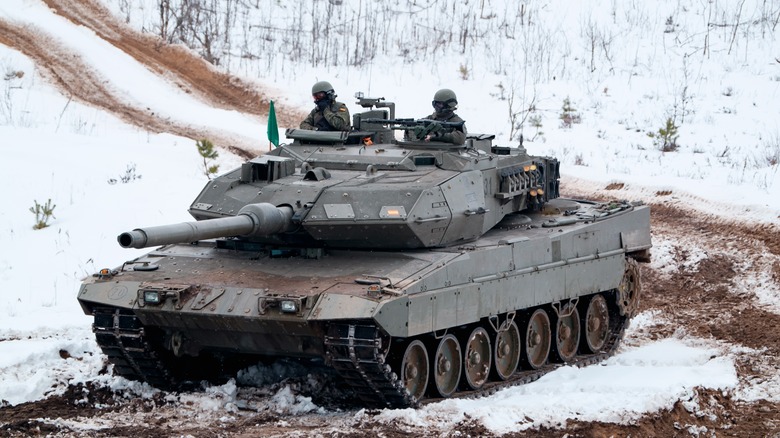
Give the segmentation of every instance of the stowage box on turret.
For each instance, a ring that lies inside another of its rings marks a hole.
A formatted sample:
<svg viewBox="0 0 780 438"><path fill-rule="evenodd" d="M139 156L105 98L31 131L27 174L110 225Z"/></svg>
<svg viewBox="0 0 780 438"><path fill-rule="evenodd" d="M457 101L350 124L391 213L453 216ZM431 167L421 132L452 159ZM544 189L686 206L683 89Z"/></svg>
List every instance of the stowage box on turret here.
<svg viewBox="0 0 780 438"><path fill-rule="evenodd" d="M601 203L559 198L559 163L555 158L530 156L523 147L494 147L491 136L469 134L464 145L396 140L397 129L430 129L431 120L396 119L392 102L357 96L365 112L354 115L352 132L286 131L291 141L209 182L190 206L194 222L137 229L118 235L122 247L158 248L115 269L104 269L84 282L77 297L86 314L94 315L94 336L118 375L168 389L195 379L219 378L224 371L254 363L260 358L298 358L331 366L350 389L367 407L409 407L425 400L472 395L536 378L559 364L591 363L612 354L638 304L641 287L637 261L648 261L651 244L648 206L620 201Z"/></svg>

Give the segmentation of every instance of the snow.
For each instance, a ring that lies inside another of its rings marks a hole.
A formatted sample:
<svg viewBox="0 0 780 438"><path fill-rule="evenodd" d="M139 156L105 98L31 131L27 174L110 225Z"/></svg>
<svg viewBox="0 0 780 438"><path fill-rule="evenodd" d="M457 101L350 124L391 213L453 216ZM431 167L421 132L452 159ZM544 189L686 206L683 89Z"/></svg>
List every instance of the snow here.
<svg viewBox="0 0 780 438"><path fill-rule="evenodd" d="M593 420L614 423L627 423L648 412L670 409L673 401L686 399L692 396L691 390L694 386L716 389L732 388L737 384L735 368L729 359L714 356L715 352L699 347L691 347L676 339L667 339L634 349L628 349L602 365L583 368L563 367L530 384L504 390L486 399L442 401L419 410L389 410L380 415L380 421L404 421L421 426L433 422L445 427L464 420L466 415L479 419L491 430L497 433L504 433L542 426L550 427L564 425L567 420Z"/></svg>
<svg viewBox="0 0 780 438"><path fill-rule="evenodd" d="M2 107L0 111L0 151L4 164L0 177L5 202L0 217L0 399L14 405L63 392L67 384L94 381L144 398L157 391L145 385L99 375L104 362L90 330L91 318L84 315L75 298L82 278L140 255L145 251L121 249L114 240L118 233L135 227L191 220L185 208L206 181L193 139L139 131L110 115L68 99L42 79L32 61L17 51L0 45ZM654 199L659 191L669 191L671 199L726 217L776 223L780 214L780 183L777 160L771 165L767 159L780 156L780 71L772 59L780 53L778 40L759 40L737 47L739 58L725 55L729 40L713 31L713 56L686 66L684 52L693 46L678 46L659 28L673 9L682 40L705 25L697 2L660 1L639 5L621 12L652 17L655 39L629 41L614 50L614 75L601 72L577 82L578 66L574 63L568 76L543 81L536 90L544 134L526 128L526 145L531 153L556 155L563 163L564 180L587 192L617 181L626 186L615 194L625 198ZM449 427L469 416L497 433L564 424L572 419L625 423L680 402L695 403L695 387L731 391L744 400L778 400L780 375L759 381L738 382L734 359L746 351L740 347L684 336L653 340L642 336L642 326L660 323L661 314L647 312L636 317L620 352L603 364L581 368L562 367L534 383L505 390L483 399L442 401L416 410L385 410L378 417L381 421ZM289 75L273 74L273 84L304 110L310 106L308 88L317 80L330 79L353 113L361 109L345 96L364 90L396 102L399 116L422 116L430 112L428 97L439 87L450 87L458 92L461 114L472 132L497 132L499 144L515 144L509 137L506 102L494 97L498 82L509 86L508 77L474 67L468 80L458 76L460 57L442 60L438 65L396 63L382 56L369 68L299 66ZM81 57L119 97L194 126L208 126L265 145L265 121L211 107L151 72L92 33L58 16L38 0L4 0L0 6L0 19L33 25ZM658 130L682 86L690 86L689 115L680 132L681 151L664 153L655 148L646 133ZM168 395L181 403L196 404L202 412L215 412L229 421L240 396L233 382L201 392ZM610 20L597 14L600 2L586 1L573 4L552 1L539 11L548 19L559 9L565 12L546 25L551 29L579 28L584 16L604 24ZM323 413L322 409L282 384L268 409L282 413ZM747 279L744 286L775 312L780 292L770 278ZM655 240L653 267L665 273L678 268L671 258L678 242ZM29 208L48 199L57 205L49 227L35 231ZM569 128L558 127L560 106L567 95L582 114L582 123ZM266 384L285 372L271 369L247 372ZM236 167L241 160L222 150L218 162L222 171ZM707 253L691 245L685 268L693 268ZM689 10L675 10L682 2Z"/></svg>
<svg viewBox="0 0 780 438"><path fill-rule="evenodd" d="M62 393L69 384L96 380L98 373L103 366L103 360L88 325L81 329L71 328L56 334L47 334L41 330L29 334L34 337L19 339L5 339L0 344L0 385L3 389L0 398L12 404L41 399L48 395ZM73 352L74 356L66 358L61 357L60 351Z"/></svg>
<svg viewBox="0 0 780 438"><path fill-rule="evenodd" d="M64 49L77 53L80 61L90 66L97 75L103 79L102 83L108 83L112 92L123 100L140 106L167 119L179 120L193 126L201 126L216 129L229 126L232 133L249 138L255 138L257 132L261 132L259 122L235 111L228 111L211 107L172 85L172 84L135 61L131 56L116 48L108 42L96 37L93 31L80 26L74 26L65 18L58 16L42 2L32 2L25 0L6 0L0 7L0 16L12 21L25 22L42 31L56 28L57 41ZM185 113L180 108L188 108ZM36 17L32 22L29 17Z"/></svg>
<svg viewBox="0 0 780 438"><path fill-rule="evenodd" d="M599 365L582 368L562 367L532 383L507 389L487 398L468 400L451 400L435 403L418 410L387 410L378 417L385 422L402 421L416 425L423 425L433 422L444 428L464 420L466 415L479 420L494 433L504 433L542 426L551 427L565 425L566 420L594 421L627 423L645 413L671 408L675 401L690 398L694 387L718 389L733 388L737 383L736 372L730 359L721 356L719 351L701 346L691 346L678 339L666 339L635 348L627 348L620 354Z"/></svg>

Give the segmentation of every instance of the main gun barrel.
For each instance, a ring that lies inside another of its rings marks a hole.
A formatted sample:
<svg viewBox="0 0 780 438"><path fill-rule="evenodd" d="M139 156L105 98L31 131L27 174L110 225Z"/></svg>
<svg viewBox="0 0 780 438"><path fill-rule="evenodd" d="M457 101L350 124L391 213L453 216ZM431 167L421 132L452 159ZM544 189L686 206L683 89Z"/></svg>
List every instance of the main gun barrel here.
<svg viewBox="0 0 780 438"><path fill-rule="evenodd" d="M293 211L289 206L277 207L268 203L248 204L240 210L236 216L142 228L120 234L117 238L120 245L125 248L142 248L177 243L185 243L212 238L234 236L266 236L286 231L291 228Z"/></svg>

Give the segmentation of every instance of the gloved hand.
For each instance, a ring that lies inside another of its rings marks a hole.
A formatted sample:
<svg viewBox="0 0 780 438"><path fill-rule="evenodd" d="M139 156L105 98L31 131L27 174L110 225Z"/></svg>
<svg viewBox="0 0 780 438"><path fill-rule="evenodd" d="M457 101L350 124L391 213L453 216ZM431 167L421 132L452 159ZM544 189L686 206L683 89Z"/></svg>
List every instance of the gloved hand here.
<svg viewBox="0 0 780 438"><path fill-rule="evenodd" d="M444 130L443 126L439 123L433 122L429 128L429 135L432 137L439 137L443 135L444 134Z"/></svg>
<svg viewBox="0 0 780 438"><path fill-rule="evenodd" d="M318 120L315 127L317 131L329 131L333 130L331 126L327 120L323 117Z"/></svg>
<svg viewBox="0 0 780 438"><path fill-rule="evenodd" d="M426 125L420 125L416 126L413 130L415 137L419 140L429 141L433 138L439 137L444 133L441 124L434 122L432 122Z"/></svg>
<svg viewBox="0 0 780 438"><path fill-rule="evenodd" d="M326 108L330 106L330 100L326 98L325 98L316 102L317 109L321 112Z"/></svg>
<svg viewBox="0 0 780 438"><path fill-rule="evenodd" d="M415 140L424 140L424 139L427 134L427 130L425 126L419 125L415 126L412 130L413 135Z"/></svg>

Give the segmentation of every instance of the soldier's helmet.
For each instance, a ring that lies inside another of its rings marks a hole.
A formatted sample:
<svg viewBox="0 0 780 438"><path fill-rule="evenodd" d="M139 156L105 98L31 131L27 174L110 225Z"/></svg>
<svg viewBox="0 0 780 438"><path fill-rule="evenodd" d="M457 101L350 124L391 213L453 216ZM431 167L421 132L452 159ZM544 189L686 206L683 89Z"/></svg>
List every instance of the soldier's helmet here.
<svg viewBox="0 0 780 438"><path fill-rule="evenodd" d="M439 89L435 94L433 98L432 104L438 114L448 110L453 111L457 108L457 104L458 104L456 95L453 90L447 89Z"/></svg>
<svg viewBox="0 0 780 438"><path fill-rule="evenodd" d="M335 96L335 92L332 85L326 81L319 81L313 85L312 90L312 95L316 103L317 102L325 98L331 99L332 100Z"/></svg>

